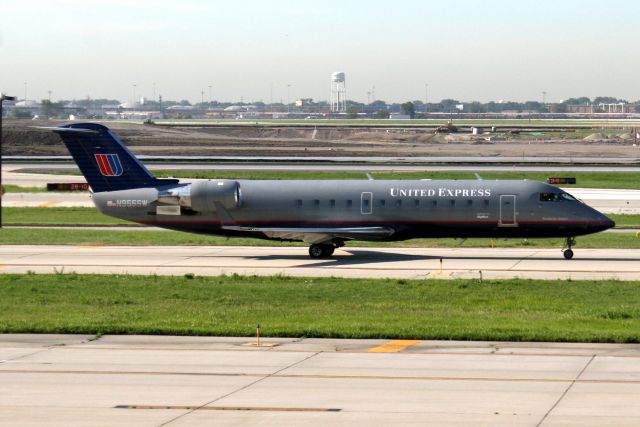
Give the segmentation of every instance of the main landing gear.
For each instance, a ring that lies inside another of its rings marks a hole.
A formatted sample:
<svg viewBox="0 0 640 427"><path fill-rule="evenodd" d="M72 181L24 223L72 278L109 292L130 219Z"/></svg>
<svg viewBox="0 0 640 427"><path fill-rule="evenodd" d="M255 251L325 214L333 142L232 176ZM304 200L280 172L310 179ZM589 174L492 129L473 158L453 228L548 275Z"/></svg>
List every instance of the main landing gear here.
<svg viewBox="0 0 640 427"><path fill-rule="evenodd" d="M341 241L332 243L312 244L309 248L309 253L310 257L318 259L319 258L323 258L331 256L336 248L344 246L344 243Z"/></svg>
<svg viewBox="0 0 640 427"><path fill-rule="evenodd" d="M572 259L574 254L571 248L572 246L576 244L576 240L572 237L568 237L565 242L565 246L562 251L563 251L564 258L568 260Z"/></svg>

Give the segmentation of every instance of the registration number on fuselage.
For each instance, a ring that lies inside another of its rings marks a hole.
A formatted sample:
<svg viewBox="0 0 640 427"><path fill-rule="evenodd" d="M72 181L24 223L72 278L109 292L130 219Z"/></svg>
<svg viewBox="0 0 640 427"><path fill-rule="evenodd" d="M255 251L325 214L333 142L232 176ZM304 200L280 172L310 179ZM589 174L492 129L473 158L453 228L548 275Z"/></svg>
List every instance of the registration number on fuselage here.
<svg viewBox="0 0 640 427"><path fill-rule="evenodd" d="M113 201L111 200L107 201L107 207L128 208L140 208L147 207L148 204L148 200L142 199L122 199Z"/></svg>

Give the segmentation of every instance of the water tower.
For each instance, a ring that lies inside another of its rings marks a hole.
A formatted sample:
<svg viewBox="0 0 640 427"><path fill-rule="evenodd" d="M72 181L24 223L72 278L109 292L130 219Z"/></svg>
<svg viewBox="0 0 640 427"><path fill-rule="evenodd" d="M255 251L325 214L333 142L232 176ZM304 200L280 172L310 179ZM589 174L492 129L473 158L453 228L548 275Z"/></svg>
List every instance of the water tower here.
<svg viewBox="0 0 640 427"><path fill-rule="evenodd" d="M345 72L333 72L331 75L331 111L338 113L346 113L346 95L345 76Z"/></svg>

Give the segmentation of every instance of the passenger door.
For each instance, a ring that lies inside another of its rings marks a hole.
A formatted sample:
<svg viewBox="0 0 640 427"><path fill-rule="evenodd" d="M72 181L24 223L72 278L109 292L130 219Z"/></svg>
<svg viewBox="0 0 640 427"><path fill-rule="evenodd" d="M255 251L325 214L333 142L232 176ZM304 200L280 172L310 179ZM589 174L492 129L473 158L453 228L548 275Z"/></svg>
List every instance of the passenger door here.
<svg viewBox="0 0 640 427"><path fill-rule="evenodd" d="M500 214L499 221L498 225L502 227L517 227L516 208L516 195L500 195Z"/></svg>
<svg viewBox="0 0 640 427"><path fill-rule="evenodd" d="M361 214L372 214L372 192L362 192L361 195Z"/></svg>

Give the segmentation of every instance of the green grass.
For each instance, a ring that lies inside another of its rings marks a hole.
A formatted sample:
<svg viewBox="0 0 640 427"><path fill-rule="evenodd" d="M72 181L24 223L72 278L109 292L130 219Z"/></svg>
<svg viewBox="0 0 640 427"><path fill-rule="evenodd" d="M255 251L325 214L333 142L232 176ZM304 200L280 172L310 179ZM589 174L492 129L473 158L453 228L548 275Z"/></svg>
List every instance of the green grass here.
<svg viewBox="0 0 640 427"><path fill-rule="evenodd" d="M3 224L24 225L29 225L33 224L42 225L138 225L134 223L105 215L95 208L73 207L52 207L48 208L26 207L2 207Z"/></svg>
<svg viewBox="0 0 640 427"><path fill-rule="evenodd" d="M11 245L28 244L39 245L53 244L66 245L193 245L216 246L308 246L302 243L272 241L249 238L234 238L228 239L224 237L202 235L173 231L118 230L54 229L44 228L4 228L0 230L0 244ZM619 248L640 249L640 239L631 232L626 233L602 233L578 238L576 249L585 248ZM467 247L509 247L540 248L562 248L564 239L468 239L462 246ZM460 241L444 238L442 239L414 239L402 242L366 242L356 241L348 242L347 247L363 246L368 247L455 247L460 245Z"/></svg>
<svg viewBox="0 0 640 427"><path fill-rule="evenodd" d="M0 333L164 334L185 335L252 336L257 323L261 323L263 335L287 337L385 338L534 341L617 342L640 342L640 282L596 281L545 281L523 280L488 281L462 280L377 280L355 279L226 276L218 277L175 277L61 274L57 275L27 275L0 275Z"/></svg>
<svg viewBox="0 0 640 427"><path fill-rule="evenodd" d="M45 192L48 190L44 187L32 187L13 185L3 185L5 192L10 193L34 193Z"/></svg>

